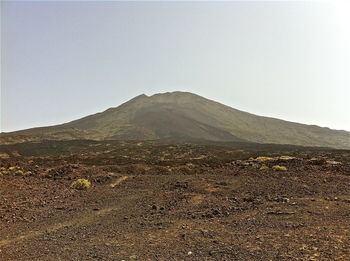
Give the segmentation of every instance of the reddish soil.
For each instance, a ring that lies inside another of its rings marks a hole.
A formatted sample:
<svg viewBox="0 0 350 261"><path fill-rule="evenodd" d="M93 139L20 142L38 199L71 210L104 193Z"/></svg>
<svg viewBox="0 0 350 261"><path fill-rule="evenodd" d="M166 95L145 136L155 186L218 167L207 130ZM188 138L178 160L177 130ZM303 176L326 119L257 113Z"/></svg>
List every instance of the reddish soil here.
<svg viewBox="0 0 350 261"><path fill-rule="evenodd" d="M2 174L0 180L0 261L56 260L262 260L350 260L350 151L269 150L257 151L225 147L184 144L180 145L125 142L108 145L104 143L91 144L61 153L52 153L59 150L54 146L33 156L29 153L34 147L23 151L16 149L17 156L1 160ZM93 184L88 190L76 190L69 186L77 178L86 178ZM271 156L275 158L263 162L248 159L256 156ZM274 165L287 166L287 171L271 170ZM278 159L282 155L289 155L295 157ZM262 165L269 166L268 170L259 170Z"/></svg>

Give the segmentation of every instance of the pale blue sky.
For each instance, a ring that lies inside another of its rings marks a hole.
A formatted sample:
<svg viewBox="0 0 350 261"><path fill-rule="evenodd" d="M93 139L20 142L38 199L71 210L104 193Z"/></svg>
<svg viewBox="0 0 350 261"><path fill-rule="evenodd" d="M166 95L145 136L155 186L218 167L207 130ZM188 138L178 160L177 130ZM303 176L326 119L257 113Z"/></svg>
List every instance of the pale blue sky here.
<svg viewBox="0 0 350 261"><path fill-rule="evenodd" d="M304 123L350 130L350 6L347 1L275 2L71 2L17 2L1 2L1 131L8 131L63 123L116 106L139 94L151 94L176 90L189 91L251 113Z"/></svg>

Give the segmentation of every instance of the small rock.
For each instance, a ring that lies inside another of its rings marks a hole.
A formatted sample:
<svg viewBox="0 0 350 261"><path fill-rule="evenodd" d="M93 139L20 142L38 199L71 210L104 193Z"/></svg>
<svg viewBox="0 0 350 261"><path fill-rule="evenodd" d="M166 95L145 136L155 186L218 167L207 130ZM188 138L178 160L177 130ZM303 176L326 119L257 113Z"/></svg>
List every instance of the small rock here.
<svg viewBox="0 0 350 261"><path fill-rule="evenodd" d="M340 165L343 163L339 162L332 160L327 160L326 163L330 165Z"/></svg>
<svg viewBox="0 0 350 261"><path fill-rule="evenodd" d="M215 209L213 209L212 212L213 215L220 215L221 213L219 210Z"/></svg>
<svg viewBox="0 0 350 261"><path fill-rule="evenodd" d="M281 197L282 198L278 198L274 199L274 201L279 202L287 203L291 200L289 198Z"/></svg>
<svg viewBox="0 0 350 261"><path fill-rule="evenodd" d="M160 208L156 205L152 205L152 209L154 210L158 210Z"/></svg>

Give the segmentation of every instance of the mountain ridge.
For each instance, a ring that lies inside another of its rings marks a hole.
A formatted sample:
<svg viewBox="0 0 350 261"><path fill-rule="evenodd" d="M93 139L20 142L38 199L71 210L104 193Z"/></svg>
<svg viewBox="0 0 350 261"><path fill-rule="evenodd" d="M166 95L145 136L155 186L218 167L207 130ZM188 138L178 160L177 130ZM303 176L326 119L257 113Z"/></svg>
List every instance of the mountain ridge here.
<svg viewBox="0 0 350 261"><path fill-rule="evenodd" d="M110 139L125 140L140 140L179 139L199 139L211 141L231 141L296 145L341 148L350 148L350 132L342 130L333 130L329 128L292 122L270 117L260 116L239 110L192 93L176 91L172 92L156 94L149 96L142 94L116 107L110 108L104 111L62 124L53 126L34 128L13 132L0 134L0 144L28 141L38 141L46 139L60 140L79 139L106 140Z"/></svg>

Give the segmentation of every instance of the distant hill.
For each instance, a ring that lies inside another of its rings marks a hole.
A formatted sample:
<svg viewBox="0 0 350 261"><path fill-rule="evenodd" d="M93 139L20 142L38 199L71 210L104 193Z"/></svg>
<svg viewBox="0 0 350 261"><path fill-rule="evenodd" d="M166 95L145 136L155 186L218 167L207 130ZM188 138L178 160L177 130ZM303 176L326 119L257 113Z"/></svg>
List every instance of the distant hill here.
<svg viewBox="0 0 350 261"><path fill-rule="evenodd" d="M24 142L28 141L85 139L98 140L160 140L164 139L171 140L202 140L215 141L287 144L307 146L317 146L339 148L350 148L350 132L291 122L273 118L259 116L238 110L191 93L181 92L174 92L170 93L158 94L150 96L140 95L117 107L67 123L60 125L30 129L8 133L0 134L0 144Z"/></svg>

